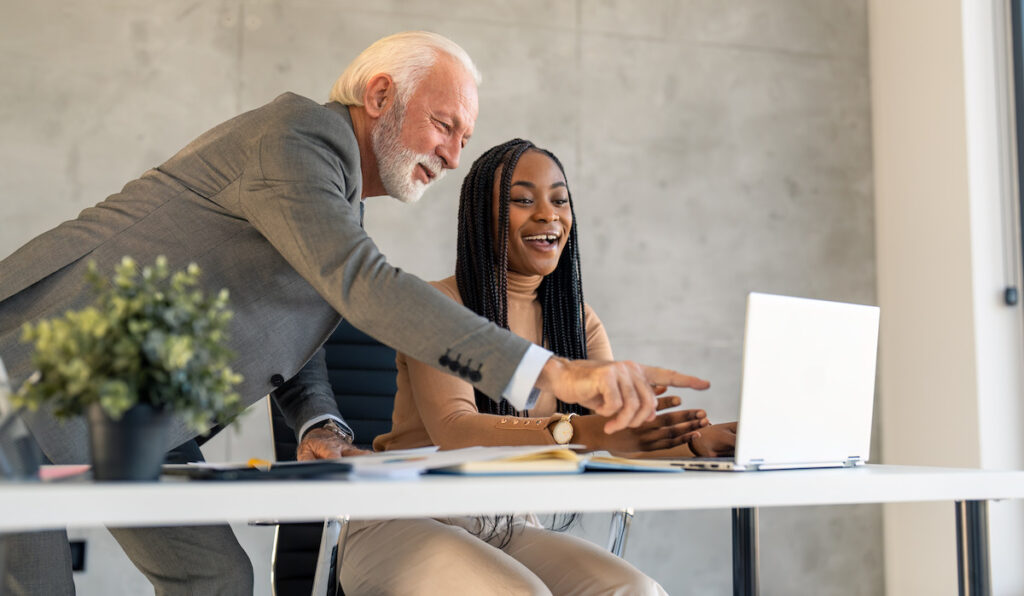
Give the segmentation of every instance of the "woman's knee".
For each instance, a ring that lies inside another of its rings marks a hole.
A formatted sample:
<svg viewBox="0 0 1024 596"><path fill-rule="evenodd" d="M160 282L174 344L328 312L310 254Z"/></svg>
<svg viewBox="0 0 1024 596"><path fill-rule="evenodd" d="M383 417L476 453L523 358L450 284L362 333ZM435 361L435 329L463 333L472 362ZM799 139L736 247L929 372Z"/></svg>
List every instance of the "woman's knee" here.
<svg viewBox="0 0 1024 596"><path fill-rule="evenodd" d="M520 563L460 527L433 520L390 520L357 527L346 545L341 574L342 585L348 590L386 594L438 594L443 593L488 594L509 594L528 596L550 596L550 592L541 580Z"/></svg>
<svg viewBox="0 0 1024 596"><path fill-rule="evenodd" d="M607 591L608 596L666 596L666 592L659 583L639 570L631 566L614 578L610 584L611 590Z"/></svg>
<svg viewBox="0 0 1024 596"><path fill-rule="evenodd" d="M500 550L473 536L467 536L463 530L452 528L453 532L445 534L429 545L442 554L432 567L435 571L432 581L444 582L452 591L446 593L507 594L519 596L551 596L551 593L542 580L523 565Z"/></svg>

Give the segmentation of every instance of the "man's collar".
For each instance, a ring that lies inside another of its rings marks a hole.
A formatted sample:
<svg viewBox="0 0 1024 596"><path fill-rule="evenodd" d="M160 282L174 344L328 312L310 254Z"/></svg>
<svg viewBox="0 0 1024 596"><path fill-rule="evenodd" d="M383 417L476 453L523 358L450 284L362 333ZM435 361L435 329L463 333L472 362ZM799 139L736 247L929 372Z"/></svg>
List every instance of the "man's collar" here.
<svg viewBox="0 0 1024 596"><path fill-rule="evenodd" d="M342 104L338 102L332 101L323 105L328 108L343 116L350 128L352 127L352 122L351 115L349 111L348 106Z"/></svg>

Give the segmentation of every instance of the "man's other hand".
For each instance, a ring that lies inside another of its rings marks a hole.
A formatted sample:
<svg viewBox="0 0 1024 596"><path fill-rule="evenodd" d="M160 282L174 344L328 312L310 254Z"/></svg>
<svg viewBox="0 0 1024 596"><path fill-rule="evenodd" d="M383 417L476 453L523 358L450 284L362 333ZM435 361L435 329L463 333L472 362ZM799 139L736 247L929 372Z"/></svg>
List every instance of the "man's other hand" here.
<svg viewBox="0 0 1024 596"><path fill-rule="evenodd" d="M315 428L305 434L297 449L297 460L302 461L321 459L331 459L368 454L373 452L355 447L350 441L329 430L321 428Z"/></svg>
<svg viewBox="0 0 1024 596"><path fill-rule="evenodd" d="M556 356L549 359L542 370L537 382L539 388L554 393L562 402L579 404L602 416L609 418L603 429L607 434L628 428L634 428L654 418L656 410L656 393L660 393L667 386L705 390L711 385L708 381L667 369L646 366L628 361L616 361L570 360Z"/></svg>

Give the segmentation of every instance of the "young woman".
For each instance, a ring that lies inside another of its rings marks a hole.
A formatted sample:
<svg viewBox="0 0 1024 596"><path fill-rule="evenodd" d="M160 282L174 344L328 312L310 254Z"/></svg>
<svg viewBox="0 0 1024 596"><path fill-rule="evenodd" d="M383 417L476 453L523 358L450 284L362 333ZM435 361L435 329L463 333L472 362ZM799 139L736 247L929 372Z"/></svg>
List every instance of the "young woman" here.
<svg viewBox="0 0 1024 596"><path fill-rule="evenodd" d="M462 187L459 215L456 275L433 284L440 291L485 317L566 358L613 359L608 339L598 316L583 302L579 255L571 195L560 162L552 154L518 138L488 150L473 165ZM475 517L357 522L351 523L341 571L344 589L353 593L580 594L664 594L662 587L625 561L584 540L544 529L531 513L493 519ZM736 427L727 425L709 426L703 410L665 412L643 426L607 435L602 431L606 419L542 393L530 409L519 413L504 401L496 404L465 382L398 354L398 382L392 431L375 439L376 451L438 445L443 449L479 445L581 443L591 448L631 454L718 455L732 451ZM660 409L680 404L678 396L659 397ZM452 354L449 359L472 370L474 365Z"/></svg>

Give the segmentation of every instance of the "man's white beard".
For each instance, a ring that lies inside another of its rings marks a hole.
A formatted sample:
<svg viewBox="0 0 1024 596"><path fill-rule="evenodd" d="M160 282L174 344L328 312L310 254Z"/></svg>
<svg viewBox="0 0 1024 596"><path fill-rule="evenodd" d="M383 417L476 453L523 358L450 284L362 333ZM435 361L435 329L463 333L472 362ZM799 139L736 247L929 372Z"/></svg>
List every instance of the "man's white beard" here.
<svg viewBox="0 0 1024 596"><path fill-rule="evenodd" d="M413 178L413 173L420 163L428 167L436 176L429 182L439 181L444 175L443 161L436 155L418 154L402 145L400 139L404 106L399 100L382 116L371 133L371 142L376 157L378 170L383 186L388 195L405 203L412 203L419 200L429 184Z"/></svg>

